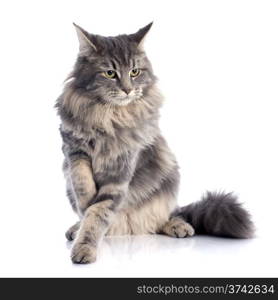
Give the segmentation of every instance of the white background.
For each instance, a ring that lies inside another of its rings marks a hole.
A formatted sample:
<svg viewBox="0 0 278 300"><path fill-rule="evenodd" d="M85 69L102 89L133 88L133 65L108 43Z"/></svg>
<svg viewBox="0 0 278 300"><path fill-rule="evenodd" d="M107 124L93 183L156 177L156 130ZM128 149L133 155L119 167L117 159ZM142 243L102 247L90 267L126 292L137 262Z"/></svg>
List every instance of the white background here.
<svg viewBox="0 0 278 300"><path fill-rule="evenodd" d="M2 1L0 9L1 53L0 57L1 109L0 125L1 135L0 175L1 179L0 226L1 230L0 259L0 276L161 276L203 277L201 276L278 276L277 259L277 206L278 199L277 178L278 168L277 115L278 87L278 1L187 1L183 0L167 1L104 1L80 1ZM180 164L182 177L179 201L180 205L198 200L204 191L217 189L234 190L252 214L257 228L257 238L250 240L235 240L206 237L196 237L188 239L176 239L160 236L117 237L106 239L100 249L97 263L86 266L71 265L69 246L64 237L65 230L77 220L65 196L65 186L61 168L62 161L61 140L58 131L59 120L53 108L55 100L61 92L63 81L71 69L77 54L78 46L76 35L72 25L73 21L94 33L105 35L134 32L153 20L154 24L145 45L166 100L162 112L161 127Z"/></svg>

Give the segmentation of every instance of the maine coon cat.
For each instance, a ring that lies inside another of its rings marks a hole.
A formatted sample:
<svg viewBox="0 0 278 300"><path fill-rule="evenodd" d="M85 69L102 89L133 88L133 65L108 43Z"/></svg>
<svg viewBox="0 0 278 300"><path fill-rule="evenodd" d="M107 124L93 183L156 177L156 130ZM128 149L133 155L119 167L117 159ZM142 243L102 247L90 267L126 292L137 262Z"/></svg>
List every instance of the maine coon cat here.
<svg viewBox="0 0 278 300"><path fill-rule="evenodd" d="M201 201L179 208L176 199L179 182L178 163L161 134L158 123L162 98L156 86L156 79L149 61L143 48L143 41L152 24L146 26L134 34L105 37L91 34L74 24L77 31L80 49L76 63L62 94L58 99L56 105L61 121L60 131L63 141L63 151L65 158L63 168L67 184L67 195L74 210L79 215L79 221L66 232L67 240L74 240L71 256L73 263L89 263L96 260L98 246L104 235L147 234L159 233L179 238L201 234L239 238L247 238L252 235L253 226L248 213L241 206L233 194L215 193L207 193Z"/></svg>

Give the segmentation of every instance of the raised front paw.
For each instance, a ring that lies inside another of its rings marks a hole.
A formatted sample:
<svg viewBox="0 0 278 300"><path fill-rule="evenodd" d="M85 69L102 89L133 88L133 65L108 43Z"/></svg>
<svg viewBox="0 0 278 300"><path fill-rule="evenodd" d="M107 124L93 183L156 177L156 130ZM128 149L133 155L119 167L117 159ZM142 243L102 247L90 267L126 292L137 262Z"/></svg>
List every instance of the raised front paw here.
<svg viewBox="0 0 278 300"><path fill-rule="evenodd" d="M86 264L91 263L96 261L97 251L97 249L89 244L85 243L77 243L73 246L71 254L71 259L73 263L82 264Z"/></svg>
<svg viewBox="0 0 278 300"><path fill-rule="evenodd" d="M195 232L193 227L182 219L177 217L172 217L165 225L162 230L164 233L170 236L179 238L183 238L187 236L193 236Z"/></svg>

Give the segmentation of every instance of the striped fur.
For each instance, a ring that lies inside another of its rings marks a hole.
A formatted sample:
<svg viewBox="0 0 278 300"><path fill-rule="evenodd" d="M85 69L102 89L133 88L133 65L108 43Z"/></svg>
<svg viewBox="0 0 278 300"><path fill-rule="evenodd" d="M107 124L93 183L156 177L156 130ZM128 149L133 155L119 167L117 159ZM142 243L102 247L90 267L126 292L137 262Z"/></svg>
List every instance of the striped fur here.
<svg viewBox="0 0 278 300"><path fill-rule="evenodd" d="M81 219L66 232L67 239L74 240L71 258L74 263L88 263L96 260L97 248L104 235L163 233L171 236L182 237L194 235L194 228L188 223L192 222L194 227L194 214L186 212L188 208L177 209L176 196L179 183L179 174L177 162L160 132L158 124L159 112L163 99L156 86L156 79L142 46L142 42L151 25L151 23L134 34L114 37L103 37L90 34L75 24L80 44L80 51L73 71L69 77L62 94L58 99L56 105L61 121L60 131L63 141L63 151L65 159L63 168L67 184L67 194L74 210ZM112 79L105 76L107 70L115 70L116 77ZM139 69L138 76L134 77L130 75L133 69ZM211 227L206 233L217 233ZM234 217L233 226L238 226ZM215 205L215 200L212 209L217 209ZM203 217L199 213L198 220ZM233 231L227 234L233 236Z"/></svg>

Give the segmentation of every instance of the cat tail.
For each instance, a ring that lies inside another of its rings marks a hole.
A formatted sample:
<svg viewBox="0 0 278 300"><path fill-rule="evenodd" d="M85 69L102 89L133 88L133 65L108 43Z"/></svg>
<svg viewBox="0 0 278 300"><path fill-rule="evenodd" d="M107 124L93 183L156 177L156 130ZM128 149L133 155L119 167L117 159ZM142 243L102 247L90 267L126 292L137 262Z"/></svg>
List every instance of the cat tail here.
<svg viewBox="0 0 278 300"><path fill-rule="evenodd" d="M216 236L239 238L251 238L254 234L255 229L249 213L242 207L242 204L237 201L237 197L232 193L214 192L207 192L200 201L188 205L180 208L173 214L182 218L194 227L196 234L206 234Z"/></svg>

